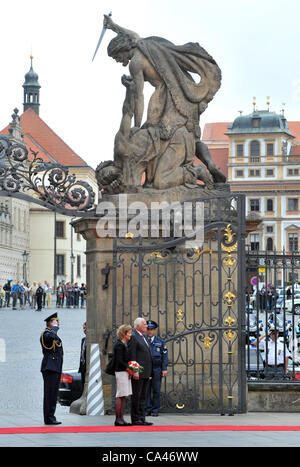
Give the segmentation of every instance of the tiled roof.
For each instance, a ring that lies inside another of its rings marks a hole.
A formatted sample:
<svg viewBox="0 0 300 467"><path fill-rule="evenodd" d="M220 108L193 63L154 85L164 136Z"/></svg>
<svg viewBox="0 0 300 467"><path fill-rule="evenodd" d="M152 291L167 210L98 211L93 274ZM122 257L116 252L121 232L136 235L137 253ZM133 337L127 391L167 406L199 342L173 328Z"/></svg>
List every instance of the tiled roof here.
<svg viewBox="0 0 300 467"><path fill-rule="evenodd" d="M56 162L62 165L73 166L87 166L86 162L79 156L54 132L37 114L34 110L28 108L20 117L20 122L22 126L24 137L24 142L26 145L29 152L29 158L30 156L30 148L35 151L39 151L38 157L40 157L46 162ZM7 134L9 126L8 126L1 131L0 132L2 134Z"/></svg>
<svg viewBox="0 0 300 467"><path fill-rule="evenodd" d="M300 156L300 144L296 144L298 145L293 145L291 149L290 155L295 156Z"/></svg>
<svg viewBox="0 0 300 467"><path fill-rule="evenodd" d="M202 139L204 141L228 141L228 136L224 134L228 131L228 126L231 123L227 122L217 122L215 123L211 123L205 124L203 132Z"/></svg>
<svg viewBox="0 0 300 467"><path fill-rule="evenodd" d="M291 121L293 122L288 122L288 124L290 131L294 137L295 137L296 141L300 142L300 121Z"/></svg>
<svg viewBox="0 0 300 467"><path fill-rule="evenodd" d="M215 149L210 149L210 151L211 157L217 168L227 177L228 175L228 168L227 164L228 160L228 148L217 148ZM194 165L197 165L201 163L196 157L194 160Z"/></svg>

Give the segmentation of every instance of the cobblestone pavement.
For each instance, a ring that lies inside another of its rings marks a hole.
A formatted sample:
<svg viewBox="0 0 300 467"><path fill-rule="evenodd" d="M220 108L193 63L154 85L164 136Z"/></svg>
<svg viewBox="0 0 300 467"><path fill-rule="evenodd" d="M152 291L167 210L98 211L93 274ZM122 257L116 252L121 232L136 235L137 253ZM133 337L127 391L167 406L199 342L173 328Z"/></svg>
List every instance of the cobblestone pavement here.
<svg viewBox="0 0 300 467"><path fill-rule="evenodd" d="M40 312L28 308L24 310L13 310L9 308L0 308L0 340L1 344L0 361L0 414L23 412L38 411L42 414L43 392L43 382L40 368L42 357L42 352L40 342L40 335L45 326L44 319L57 310L60 320L60 326L59 335L63 341L64 353L64 362L63 369L77 369L79 365L80 347L83 335L82 326L86 319L86 309L58 309L54 308L45 308ZM57 415L68 412L69 408L57 404Z"/></svg>

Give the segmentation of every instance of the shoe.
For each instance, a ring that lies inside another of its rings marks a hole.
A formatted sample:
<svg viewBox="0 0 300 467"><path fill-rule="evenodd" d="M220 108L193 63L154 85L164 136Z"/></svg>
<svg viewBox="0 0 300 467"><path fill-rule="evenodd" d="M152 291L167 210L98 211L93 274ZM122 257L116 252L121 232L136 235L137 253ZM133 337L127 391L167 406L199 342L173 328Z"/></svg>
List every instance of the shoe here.
<svg viewBox="0 0 300 467"><path fill-rule="evenodd" d="M131 426L132 425L133 426L140 425L138 426L143 426L144 424L144 422L138 421L136 422L132 422Z"/></svg>
<svg viewBox="0 0 300 467"><path fill-rule="evenodd" d="M154 424L151 422L143 421L145 422L141 422L141 424L145 426L150 426Z"/></svg>
<svg viewBox="0 0 300 467"><path fill-rule="evenodd" d="M115 422L114 425L117 426L131 426L131 423L128 423L124 421L125 422L119 423L121 422Z"/></svg>
<svg viewBox="0 0 300 467"><path fill-rule="evenodd" d="M58 421L55 421L51 422L45 423L45 425L58 425L62 423L63 422Z"/></svg>
<svg viewBox="0 0 300 467"><path fill-rule="evenodd" d="M152 411L151 416L156 417L160 416L159 415L158 413L153 413Z"/></svg>

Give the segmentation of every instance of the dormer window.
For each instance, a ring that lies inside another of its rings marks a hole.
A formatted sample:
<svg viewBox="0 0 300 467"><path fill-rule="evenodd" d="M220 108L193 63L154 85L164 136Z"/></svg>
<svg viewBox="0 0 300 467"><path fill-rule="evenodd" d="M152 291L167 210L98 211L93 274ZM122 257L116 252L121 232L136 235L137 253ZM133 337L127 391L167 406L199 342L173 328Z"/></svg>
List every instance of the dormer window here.
<svg viewBox="0 0 300 467"><path fill-rule="evenodd" d="M254 128L258 128L260 125L260 119L258 118L253 118L252 121L252 127Z"/></svg>

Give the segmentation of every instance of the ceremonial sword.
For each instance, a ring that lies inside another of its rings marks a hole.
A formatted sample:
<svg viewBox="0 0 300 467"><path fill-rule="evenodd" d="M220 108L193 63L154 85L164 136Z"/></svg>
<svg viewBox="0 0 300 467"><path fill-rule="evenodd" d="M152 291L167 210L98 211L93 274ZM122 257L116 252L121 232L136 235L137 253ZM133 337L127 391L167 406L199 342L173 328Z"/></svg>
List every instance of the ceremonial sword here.
<svg viewBox="0 0 300 467"><path fill-rule="evenodd" d="M99 47L101 43L107 28L104 26L101 32L99 40L92 60L93 61L95 57ZM110 17L112 16L112 12L110 12L108 16Z"/></svg>

